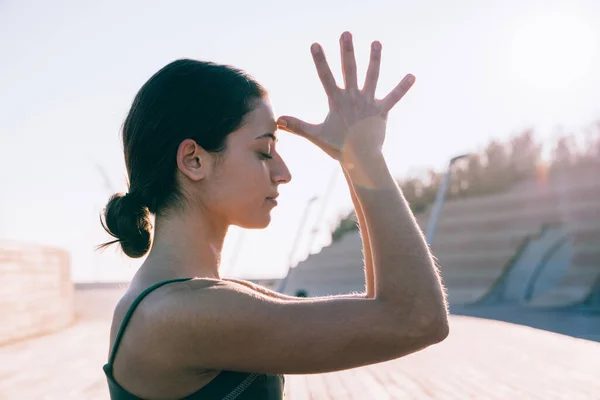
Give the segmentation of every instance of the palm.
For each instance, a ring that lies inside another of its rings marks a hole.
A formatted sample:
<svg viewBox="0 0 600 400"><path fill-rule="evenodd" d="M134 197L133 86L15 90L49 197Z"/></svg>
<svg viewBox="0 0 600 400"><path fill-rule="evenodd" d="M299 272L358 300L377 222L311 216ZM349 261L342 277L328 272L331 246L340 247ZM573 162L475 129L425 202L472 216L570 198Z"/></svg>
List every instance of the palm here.
<svg viewBox="0 0 600 400"><path fill-rule="evenodd" d="M345 88L338 88L321 47L315 43L311 48L318 74L328 97L330 110L324 122L320 124L310 124L292 117L284 116L279 118L278 123L281 128L305 137L318 146L335 159L340 160L347 147L360 148L368 147L381 149L385 136L385 130L387 115L390 110L404 95L410 88L414 82L414 77L409 74L383 99L379 100L374 97L379 73L381 54L381 46L379 42L373 42L371 49L371 56L364 87L359 90L357 84L356 64L351 35L345 31L340 40L341 56Z"/></svg>

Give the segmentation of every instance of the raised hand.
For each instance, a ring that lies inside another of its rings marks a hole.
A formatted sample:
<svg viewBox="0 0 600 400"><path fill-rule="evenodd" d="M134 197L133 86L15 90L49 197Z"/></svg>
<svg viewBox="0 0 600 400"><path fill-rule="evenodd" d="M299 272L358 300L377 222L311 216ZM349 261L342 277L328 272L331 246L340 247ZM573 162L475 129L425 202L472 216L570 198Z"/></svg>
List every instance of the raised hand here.
<svg viewBox="0 0 600 400"><path fill-rule="evenodd" d="M290 116L280 116L277 122L280 128L302 136L314 143L335 159L341 161L348 151L365 150L381 150L384 141L388 113L407 92L415 81L415 77L409 73L384 99L375 99L375 92L379 75L381 56L381 42L372 42L370 60L363 89L358 89L356 64L351 32L344 32L340 39L342 66L345 88L338 87L328 64L322 48L317 42L312 45L311 50L318 74L327 95L330 110L324 122L320 124L311 124Z"/></svg>

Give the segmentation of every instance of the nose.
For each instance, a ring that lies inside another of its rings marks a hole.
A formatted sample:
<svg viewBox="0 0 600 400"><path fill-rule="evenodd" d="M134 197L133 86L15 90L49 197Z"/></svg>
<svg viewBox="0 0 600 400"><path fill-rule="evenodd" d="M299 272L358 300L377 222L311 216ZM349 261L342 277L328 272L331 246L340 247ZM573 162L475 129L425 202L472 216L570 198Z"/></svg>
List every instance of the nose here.
<svg viewBox="0 0 600 400"><path fill-rule="evenodd" d="M292 177L290 172L287 166L279 154L278 153L273 161L277 161L271 164L273 165L272 169L272 179L275 183L280 184L290 183Z"/></svg>

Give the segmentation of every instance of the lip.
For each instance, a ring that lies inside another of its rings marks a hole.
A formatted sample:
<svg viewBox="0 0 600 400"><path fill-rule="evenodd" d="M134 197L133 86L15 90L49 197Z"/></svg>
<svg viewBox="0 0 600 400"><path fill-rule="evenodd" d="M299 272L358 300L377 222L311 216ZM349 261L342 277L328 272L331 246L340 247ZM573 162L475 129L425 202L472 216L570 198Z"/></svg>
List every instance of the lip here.
<svg viewBox="0 0 600 400"><path fill-rule="evenodd" d="M276 199L274 198L269 198L265 199L269 202L270 202L276 206L278 205L278 203Z"/></svg>

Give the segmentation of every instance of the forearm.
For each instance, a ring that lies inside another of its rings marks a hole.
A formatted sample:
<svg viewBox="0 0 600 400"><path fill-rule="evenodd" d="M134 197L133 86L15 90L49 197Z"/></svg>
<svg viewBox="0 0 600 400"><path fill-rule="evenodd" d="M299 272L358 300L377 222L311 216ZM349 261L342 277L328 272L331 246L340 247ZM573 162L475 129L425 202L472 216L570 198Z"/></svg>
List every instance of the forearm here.
<svg viewBox="0 0 600 400"><path fill-rule="evenodd" d="M264 286L258 285L248 281L229 278L225 278L222 280L233 282L247 287L257 292L270 297L279 299L284 300L292 301L307 300L324 299L333 298L365 298L367 294L363 293L352 293L341 295L337 295L317 297L298 297L285 295L268 289Z"/></svg>
<svg viewBox="0 0 600 400"><path fill-rule="evenodd" d="M376 297L393 303L399 307L414 311L423 318L438 318L447 316L447 305L440 277L432 255L421 230L397 184L389 170L381 152L359 149L353 152L349 150L344 159L344 163L362 209L367 227L372 255Z"/></svg>
<svg viewBox="0 0 600 400"><path fill-rule="evenodd" d="M359 228L362 242L365 270L366 294L367 298L375 298L375 280L373 266L372 254L370 240L367 226L363 211L355 191L354 185L342 163L342 169L349 188L350 193L359 224Z"/></svg>

